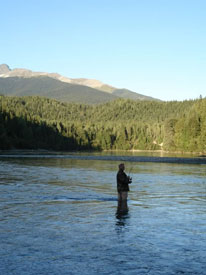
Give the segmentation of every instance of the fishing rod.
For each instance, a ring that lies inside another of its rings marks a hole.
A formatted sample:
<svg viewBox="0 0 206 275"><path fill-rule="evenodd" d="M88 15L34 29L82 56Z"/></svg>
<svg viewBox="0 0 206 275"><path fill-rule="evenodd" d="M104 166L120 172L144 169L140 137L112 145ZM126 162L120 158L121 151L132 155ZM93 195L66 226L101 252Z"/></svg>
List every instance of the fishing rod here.
<svg viewBox="0 0 206 275"><path fill-rule="evenodd" d="M128 173L129 177L131 172L132 172L133 168L133 166L132 166L129 171Z"/></svg>
<svg viewBox="0 0 206 275"><path fill-rule="evenodd" d="M132 172L133 168L133 166L132 166L129 171L128 173L128 177L130 181L131 184L132 181L132 175L129 174Z"/></svg>

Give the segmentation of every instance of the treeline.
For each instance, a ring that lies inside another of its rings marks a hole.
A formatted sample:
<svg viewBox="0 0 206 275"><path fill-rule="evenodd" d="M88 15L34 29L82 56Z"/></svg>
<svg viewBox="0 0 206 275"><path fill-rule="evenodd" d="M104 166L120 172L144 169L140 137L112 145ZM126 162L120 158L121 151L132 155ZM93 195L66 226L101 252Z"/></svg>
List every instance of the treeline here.
<svg viewBox="0 0 206 275"><path fill-rule="evenodd" d="M136 101L120 99L108 103L97 105L88 105L69 103L64 103L51 99L36 96L28 97L14 97L0 96L0 149L9 149L13 148L30 149L78 150L87 150L122 149L129 150L134 149L155 150L159 149L170 150L195 151L206 152L206 99L192 100L180 102L176 101L169 102L147 101Z"/></svg>

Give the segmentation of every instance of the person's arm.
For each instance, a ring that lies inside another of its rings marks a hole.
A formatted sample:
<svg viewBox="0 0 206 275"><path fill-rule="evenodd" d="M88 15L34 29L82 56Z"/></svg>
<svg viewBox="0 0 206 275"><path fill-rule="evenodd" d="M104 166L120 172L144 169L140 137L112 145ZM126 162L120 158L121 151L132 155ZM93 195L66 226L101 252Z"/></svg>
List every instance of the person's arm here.
<svg viewBox="0 0 206 275"><path fill-rule="evenodd" d="M125 173L126 181L127 185L128 184L132 183L132 179L129 175L128 177Z"/></svg>
<svg viewBox="0 0 206 275"><path fill-rule="evenodd" d="M124 185L125 184L131 183L128 176L127 177L126 173L123 172L123 173L120 174L120 172L117 176L117 178L118 182Z"/></svg>

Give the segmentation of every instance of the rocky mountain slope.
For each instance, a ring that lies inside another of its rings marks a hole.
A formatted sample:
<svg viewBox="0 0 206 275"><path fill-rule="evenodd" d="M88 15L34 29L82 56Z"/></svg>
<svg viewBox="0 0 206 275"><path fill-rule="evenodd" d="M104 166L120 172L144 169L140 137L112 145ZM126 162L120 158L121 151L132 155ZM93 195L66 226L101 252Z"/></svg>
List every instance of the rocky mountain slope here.
<svg viewBox="0 0 206 275"><path fill-rule="evenodd" d="M7 95L40 95L55 98L59 100L77 102L94 104L95 103L101 103L113 100L120 97L129 99L138 100L159 100L157 99L140 94L134 92L127 89L119 89L109 85L105 84L98 80L93 79L79 78L74 79L63 76L57 73L39 72L34 72L30 70L20 68L12 69L11 70L7 64L2 64L0 67L0 94Z"/></svg>

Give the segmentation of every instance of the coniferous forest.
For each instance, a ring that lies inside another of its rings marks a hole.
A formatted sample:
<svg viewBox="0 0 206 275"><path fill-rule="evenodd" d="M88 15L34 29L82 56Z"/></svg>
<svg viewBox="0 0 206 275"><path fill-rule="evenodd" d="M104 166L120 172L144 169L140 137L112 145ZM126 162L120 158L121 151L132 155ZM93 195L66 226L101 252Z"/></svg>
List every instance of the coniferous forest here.
<svg viewBox="0 0 206 275"><path fill-rule="evenodd" d="M150 150L182 151L187 152L206 152L206 99L199 98L195 100L163 102L159 101L136 101L123 99L119 99L106 103L95 105L87 105L81 104L60 102L56 100L35 96L20 97L4 96L0 96L0 149L34 149L65 150L69 151L74 150Z"/></svg>

